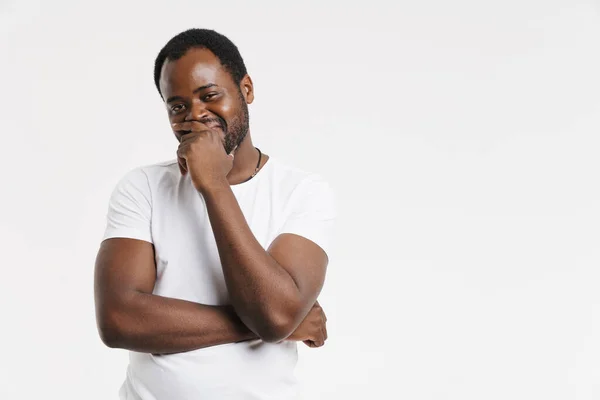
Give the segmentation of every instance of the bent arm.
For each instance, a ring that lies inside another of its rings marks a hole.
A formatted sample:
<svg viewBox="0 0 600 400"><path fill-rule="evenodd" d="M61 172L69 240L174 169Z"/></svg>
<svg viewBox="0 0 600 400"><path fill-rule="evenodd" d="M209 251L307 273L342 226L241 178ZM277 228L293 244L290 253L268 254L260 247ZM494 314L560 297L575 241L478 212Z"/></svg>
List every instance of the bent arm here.
<svg viewBox="0 0 600 400"><path fill-rule="evenodd" d="M156 277L153 247L151 243L135 239L113 238L102 242L96 261L94 282L96 314L98 329L103 342L110 347L122 348L134 351L158 354L182 352L206 347L252 339L258 337L244 325L231 306L210 306L152 294Z"/></svg>
<svg viewBox="0 0 600 400"><path fill-rule="evenodd" d="M297 328L313 306L323 286L328 259L326 254L318 245L303 237L291 234L285 234L278 236L267 251L262 246L256 239L250 229L229 185L225 184L203 193L213 231L217 244L226 283L232 304L241 320L264 341L277 342L285 339Z"/></svg>

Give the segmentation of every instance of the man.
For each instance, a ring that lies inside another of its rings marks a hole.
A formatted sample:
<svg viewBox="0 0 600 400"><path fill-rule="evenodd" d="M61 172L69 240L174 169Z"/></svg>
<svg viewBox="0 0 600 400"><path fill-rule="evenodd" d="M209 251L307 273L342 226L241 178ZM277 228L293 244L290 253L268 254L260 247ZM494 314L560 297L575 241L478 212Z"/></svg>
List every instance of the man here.
<svg viewBox="0 0 600 400"><path fill-rule="evenodd" d="M121 399L161 400L166 399L290 399L298 394L293 372L297 359L297 341L320 348L327 338L325 314L316 300L325 279L331 230L335 215L333 195L329 185L317 175L293 168L254 147L249 130L248 105L254 100L253 83L236 46L224 36L211 30L191 29L172 38L158 54L155 64L155 83L164 102L178 146L176 160L131 170L117 185L110 198L106 231L97 257L95 271L95 294L98 329L105 345L130 350L130 363L120 393Z"/></svg>

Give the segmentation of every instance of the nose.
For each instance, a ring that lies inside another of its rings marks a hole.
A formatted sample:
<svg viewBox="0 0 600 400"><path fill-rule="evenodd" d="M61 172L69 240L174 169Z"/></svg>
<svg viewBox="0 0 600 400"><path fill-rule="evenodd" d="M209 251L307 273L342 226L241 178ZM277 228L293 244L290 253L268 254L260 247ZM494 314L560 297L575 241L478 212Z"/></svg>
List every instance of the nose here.
<svg viewBox="0 0 600 400"><path fill-rule="evenodd" d="M195 120L197 121L201 121L209 117L208 111L207 111L203 102L199 101L195 101L190 104L189 110L185 117L185 121L191 121Z"/></svg>

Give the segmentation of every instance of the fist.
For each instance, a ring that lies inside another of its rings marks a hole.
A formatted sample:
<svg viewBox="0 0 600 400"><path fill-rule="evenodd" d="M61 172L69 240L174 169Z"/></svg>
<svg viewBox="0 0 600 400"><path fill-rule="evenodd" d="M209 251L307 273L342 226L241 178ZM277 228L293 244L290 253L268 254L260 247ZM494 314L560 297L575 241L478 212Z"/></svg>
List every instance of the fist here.
<svg viewBox="0 0 600 400"><path fill-rule="evenodd" d="M327 319L325 314L319 303L315 302L308 314L302 322L292 334L286 340L301 341L310 347L320 347L324 345L325 340L327 340L327 334L326 323Z"/></svg>
<svg viewBox="0 0 600 400"><path fill-rule="evenodd" d="M189 122L177 123L172 124L173 131L181 138L177 153L179 168L183 175L190 174L191 181L198 191L203 192L215 186L227 184L227 176L233 166L233 154L228 155L225 151L223 144L223 134L216 129L212 129L202 123L195 121Z"/></svg>

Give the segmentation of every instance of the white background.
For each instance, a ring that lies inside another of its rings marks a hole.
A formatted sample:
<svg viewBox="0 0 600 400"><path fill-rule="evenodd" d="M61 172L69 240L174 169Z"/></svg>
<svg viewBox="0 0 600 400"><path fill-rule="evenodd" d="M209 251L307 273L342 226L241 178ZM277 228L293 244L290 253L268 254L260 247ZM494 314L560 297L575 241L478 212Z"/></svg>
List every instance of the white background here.
<svg viewBox="0 0 600 400"><path fill-rule="evenodd" d="M126 351L105 348L97 335L93 303L93 265L104 227L109 194L119 178L134 167L174 158L177 145L152 78L154 57L170 37L190 27L212 28L229 36L239 47L255 84L256 100L250 109L252 138L263 151L306 169L322 173L337 190L340 214L336 247L321 300L328 317L329 342L321 349L301 348L298 374L305 383L304 399L600 399L600 207L599 172L600 86L600 4L596 1L562 0L452 0L340 2L176 1L113 1L91 2L0 0L0 153L2 181L0 241L2 247L0 391L1 399L115 399L127 365Z"/></svg>

